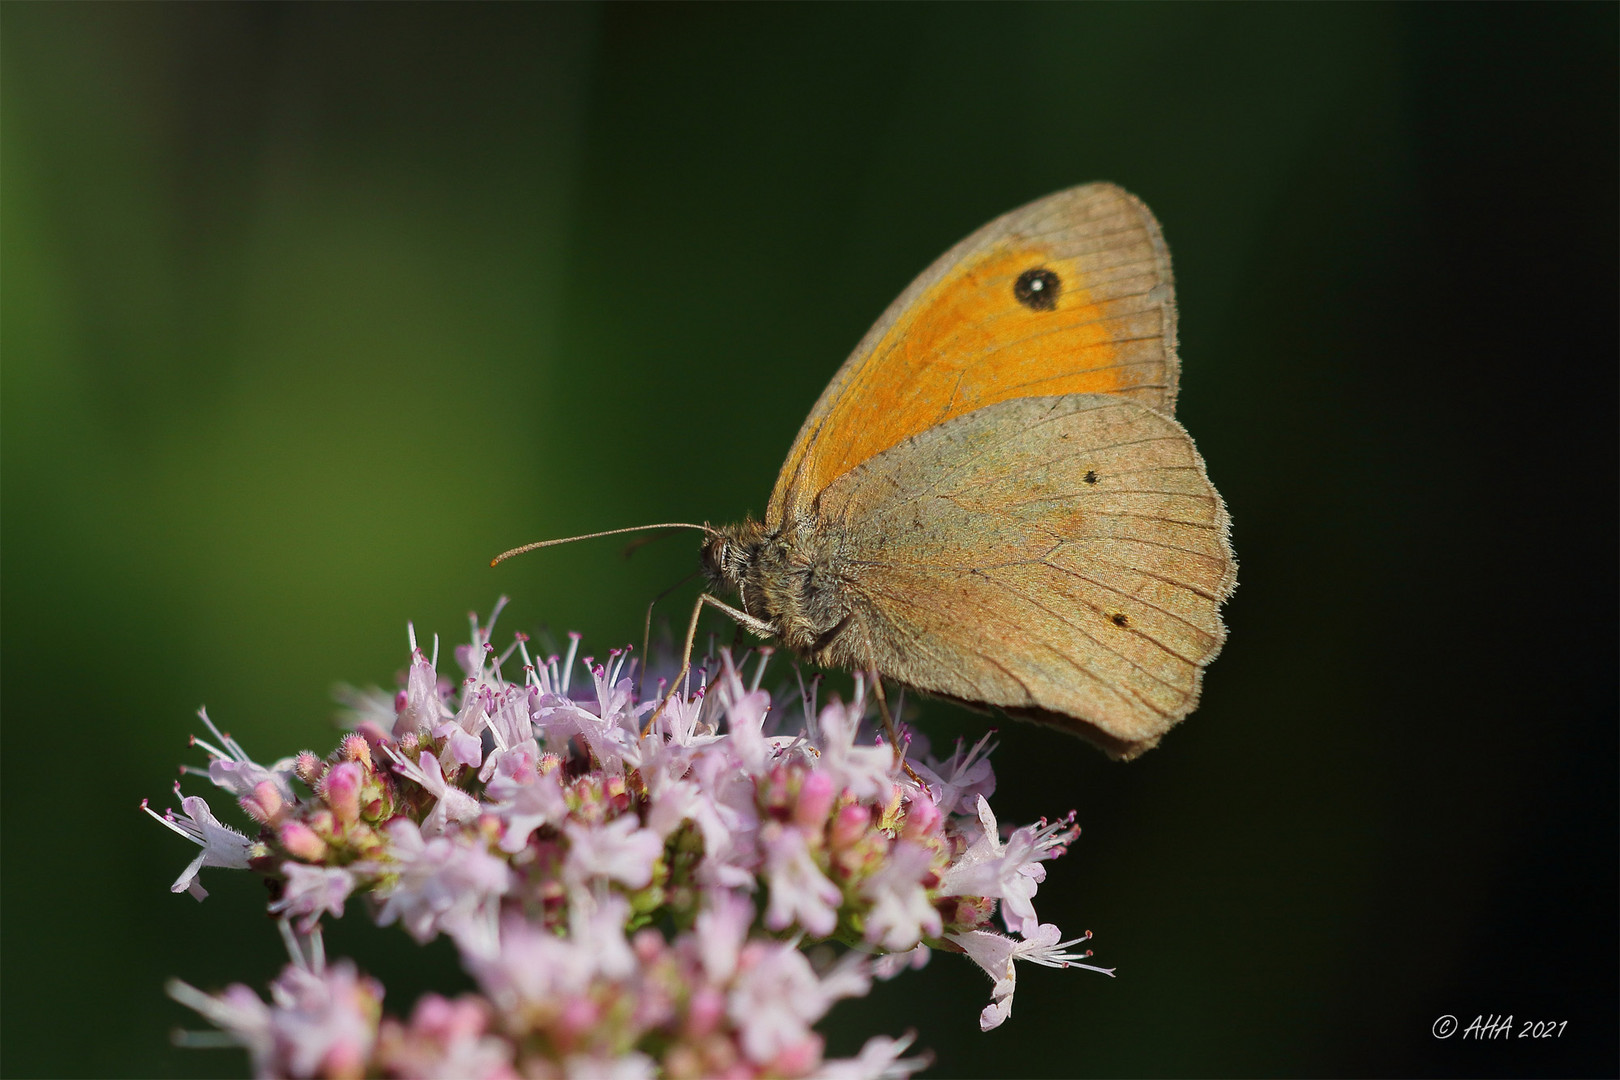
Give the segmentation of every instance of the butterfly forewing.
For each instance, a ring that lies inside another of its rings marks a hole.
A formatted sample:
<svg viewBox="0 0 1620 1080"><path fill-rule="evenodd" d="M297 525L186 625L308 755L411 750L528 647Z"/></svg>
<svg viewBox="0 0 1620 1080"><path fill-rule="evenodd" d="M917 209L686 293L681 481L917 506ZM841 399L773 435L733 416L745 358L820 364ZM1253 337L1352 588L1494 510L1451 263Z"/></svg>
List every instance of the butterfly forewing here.
<svg viewBox="0 0 1620 1080"><path fill-rule="evenodd" d="M765 517L771 527L804 517L819 494L848 471L919 432L1002 400L1081 393L1114 393L1173 415L1178 376L1174 302L1169 260L1157 223L1143 203L1111 184L1093 184L1054 194L993 221L942 256L900 296L852 353L814 407L789 453Z"/></svg>

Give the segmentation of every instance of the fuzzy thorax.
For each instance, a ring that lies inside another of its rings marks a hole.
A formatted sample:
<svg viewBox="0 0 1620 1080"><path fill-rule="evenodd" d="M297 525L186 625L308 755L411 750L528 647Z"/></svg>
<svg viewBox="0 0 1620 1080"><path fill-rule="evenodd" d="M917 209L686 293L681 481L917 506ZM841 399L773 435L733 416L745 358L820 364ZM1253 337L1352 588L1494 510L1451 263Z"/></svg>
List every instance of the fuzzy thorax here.
<svg viewBox="0 0 1620 1080"><path fill-rule="evenodd" d="M843 577L839 574L824 534L809 526L785 527L772 535L761 522L749 518L736 525L715 527L702 552L702 567L712 585L736 591L743 611L770 624L779 640L803 657L824 665L849 665L844 632L851 627L853 613Z"/></svg>

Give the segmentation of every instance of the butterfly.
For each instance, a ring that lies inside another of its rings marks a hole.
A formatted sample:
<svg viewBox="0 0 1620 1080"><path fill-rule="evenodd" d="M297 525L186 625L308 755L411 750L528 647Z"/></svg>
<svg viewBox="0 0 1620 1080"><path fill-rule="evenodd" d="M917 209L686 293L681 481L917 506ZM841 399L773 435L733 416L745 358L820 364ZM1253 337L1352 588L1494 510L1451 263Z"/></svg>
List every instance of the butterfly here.
<svg viewBox="0 0 1620 1080"><path fill-rule="evenodd" d="M1204 670L1226 640L1219 609L1237 584L1229 516L1188 433L1174 418L1179 375L1174 291L1169 256L1159 225L1144 203L1113 184L1093 183L1050 195L995 219L947 251L901 294L855 348L816 403L791 446L763 517L707 530L700 563L712 587L694 608L686 652L705 604L818 665L865 673L884 707L883 680L965 704L1051 725L1083 737L1117 760L1139 756L1197 706Z"/></svg>

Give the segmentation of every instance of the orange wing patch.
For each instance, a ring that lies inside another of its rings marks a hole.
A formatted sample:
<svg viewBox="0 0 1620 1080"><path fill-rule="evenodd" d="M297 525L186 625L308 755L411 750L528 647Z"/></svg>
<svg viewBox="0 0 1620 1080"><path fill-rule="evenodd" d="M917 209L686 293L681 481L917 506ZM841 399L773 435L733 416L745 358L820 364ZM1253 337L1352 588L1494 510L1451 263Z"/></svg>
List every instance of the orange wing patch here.
<svg viewBox="0 0 1620 1080"><path fill-rule="evenodd" d="M1004 400L1081 393L1124 394L1151 408L1172 412L1176 375L1174 316L1168 262L1156 224L1141 203L1110 185L1092 185L1054 195L992 223L941 259L896 306L834 380L791 449L766 515L769 524L806 512L828 484L870 458L939 423Z"/></svg>

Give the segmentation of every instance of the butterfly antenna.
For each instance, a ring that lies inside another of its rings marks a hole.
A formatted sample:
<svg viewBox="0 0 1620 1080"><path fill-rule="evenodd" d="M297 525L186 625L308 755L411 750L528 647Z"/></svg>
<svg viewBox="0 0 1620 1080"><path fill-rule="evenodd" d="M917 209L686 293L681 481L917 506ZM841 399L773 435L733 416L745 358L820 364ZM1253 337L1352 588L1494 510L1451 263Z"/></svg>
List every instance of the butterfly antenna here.
<svg viewBox="0 0 1620 1080"><path fill-rule="evenodd" d="M713 533L711 526L688 523L660 523L647 525L609 530L564 538L553 539L536 542L505 551L490 561L492 567L511 557L538 549L577 541L641 531L659 529L689 528Z"/></svg>

